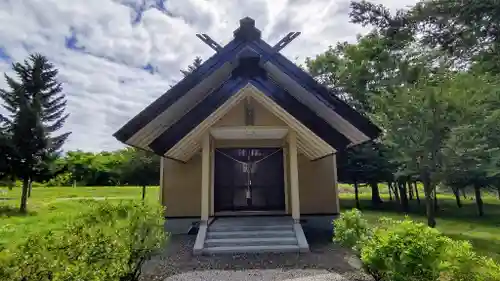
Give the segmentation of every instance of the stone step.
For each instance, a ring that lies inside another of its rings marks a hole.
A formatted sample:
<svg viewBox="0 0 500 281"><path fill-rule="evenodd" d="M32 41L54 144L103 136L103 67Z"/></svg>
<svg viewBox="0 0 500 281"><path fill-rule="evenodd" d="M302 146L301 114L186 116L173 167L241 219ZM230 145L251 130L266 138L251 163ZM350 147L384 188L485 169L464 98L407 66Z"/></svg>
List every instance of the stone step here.
<svg viewBox="0 0 500 281"><path fill-rule="evenodd" d="M262 230L260 231L269 230L293 230L293 225L291 224L287 224L265 225L218 225L216 224L209 227L209 231L214 232L218 232L223 231L221 232L234 231L255 231Z"/></svg>
<svg viewBox="0 0 500 281"><path fill-rule="evenodd" d="M271 253L296 252L298 253L300 249L298 245L257 245L255 246L229 246L211 247L207 247L203 249L203 254L225 254L246 253Z"/></svg>
<svg viewBox="0 0 500 281"><path fill-rule="evenodd" d="M205 240L205 247L230 246L247 246L270 245L298 245L296 237L269 237L267 238L228 238L216 239L218 238L210 239Z"/></svg>
<svg viewBox="0 0 500 281"><path fill-rule="evenodd" d="M289 219L283 220L277 220L269 219L265 220L261 219L248 219L236 220L230 219L232 220L217 220L212 223L212 225L243 225L280 225L293 224L293 221Z"/></svg>
<svg viewBox="0 0 500 281"><path fill-rule="evenodd" d="M207 239L218 238L250 238L255 237L255 238L278 237L295 237L295 232L292 230L266 230L262 231L218 231L214 232L208 231L207 234Z"/></svg>

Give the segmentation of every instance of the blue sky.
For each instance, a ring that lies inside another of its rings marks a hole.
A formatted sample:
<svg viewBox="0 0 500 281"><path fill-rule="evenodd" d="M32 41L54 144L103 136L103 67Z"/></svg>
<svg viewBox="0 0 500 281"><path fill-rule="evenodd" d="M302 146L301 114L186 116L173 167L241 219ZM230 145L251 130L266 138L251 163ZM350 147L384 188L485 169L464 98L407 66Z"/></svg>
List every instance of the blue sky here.
<svg viewBox="0 0 500 281"><path fill-rule="evenodd" d="M122 125L168 89L170 85L181 79L179 69L184 69L197 55L207 59L214 52L196 37L195 33L207 33L220 44L225 44L231 39L232 31L237 28L239 19L248 16L255 18L257 27L262 30L264 39L273 44L290 31L299 31L303 33L282 51L286 56L301 63L307 57L314 56L340 41L355 41L356 34L365 33L367 29L349 23L347 0L182 0L0 0L0 72L9 74L11 62L25 59L30 52L39 52L47 56L57 67L68 101L67 111L71 114L64 129L73 132L65 146L65 150L80 149L90 151L112 150L124 147L111 136ZM376 0L392 9L402 8L414 4L417 0ZM5 87L5 80L0 79L0 88Z"/></svg>

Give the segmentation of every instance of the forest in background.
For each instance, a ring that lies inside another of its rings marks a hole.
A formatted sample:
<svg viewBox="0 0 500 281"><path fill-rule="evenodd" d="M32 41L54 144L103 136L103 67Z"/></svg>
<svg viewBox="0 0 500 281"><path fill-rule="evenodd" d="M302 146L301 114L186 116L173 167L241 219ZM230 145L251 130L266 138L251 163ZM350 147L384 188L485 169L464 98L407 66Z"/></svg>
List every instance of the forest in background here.
<svg viewBox="0 0 500 281"><path fill-rule="evenodd" d="M356 42L340 42L315 57L307 59L303 68L335 95L372 120L383 132L380 138L338 153L339 181L353 184L356 198L359 184L370 185L373 205L383 204L379 194L379 183L387 183L391 192L406 211L417 181L423 185L429 226L435 226L436 192L438 186L450 188L460 207L460 193L465 188L473 188L479 215L484 215L481 193L486 189L500 190L500 60L500 7L495 0L467 1L423 1L408 9L392 12L386 7L365 1L351 2L350 18L353 23L370 27L371 31L357 38ZM47 124L56 120L47 112L54 111L60 120L51 125L40 126L32 116L33 111L40 111L38 96L46 88L62 94L61 85L54 81L57 70L46 71L54 79L39 89L32 87L27 71L41 66L34 63L14 64L14 71L19 74L20 82L8 77L9 90L3 90L1 96L12 116L1 118L0 150L3 156L0 160L0 178L23 180L23 195L30 182L51 186L146 185L158 185L159 159L149 153L129 148L111 152L91 153L73 150L62 155L59 150L68 133L48 138L43 130L55 131L61 128L66 116L60 110L65 104L50 108L51 103L41 101L47 108L42 118ZM16 115L23 106L17 99L21 85L28 89L30 108L22 120ZM203 62L197 57L193 64L181 72L186 76ZM31 143L18 140L36 140ZM46 145L54 142L54 147Z"/></svg>

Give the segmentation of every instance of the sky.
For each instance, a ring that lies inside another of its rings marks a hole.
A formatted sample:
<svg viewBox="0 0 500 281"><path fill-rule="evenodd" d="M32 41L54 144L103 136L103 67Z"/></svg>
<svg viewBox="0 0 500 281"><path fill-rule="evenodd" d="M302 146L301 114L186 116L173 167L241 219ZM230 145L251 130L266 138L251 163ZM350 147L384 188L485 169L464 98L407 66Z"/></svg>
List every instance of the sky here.
<svg viewBox="0 0 500 281"><path fill-rule="evenodd" d="M206 33L221 45L228 43L241 18L248 16L255 20L264 40L273 45L290 31L300 31L301 35L281 52L295 63L303 63L305 58L315 56L338 42L355 42L357 34L364 34L370 29L349 23L349 0L120 0L0 0L0 73L12 74L11 63L24 60L30 53L38 52L46 56L59 70L58 80L62 83L68 102L66 111L71 114L62 130L72 132L63 150L108 151L125 147L111 135L118 129L182 78L179 69L185 69L197 55L205 59L214 54L213 50L196 37L196 33ZM383 4L393 10L413 5L417 0L375 0L371 2ZM0 88L6 88L5 79L0 76Z"/></svg>

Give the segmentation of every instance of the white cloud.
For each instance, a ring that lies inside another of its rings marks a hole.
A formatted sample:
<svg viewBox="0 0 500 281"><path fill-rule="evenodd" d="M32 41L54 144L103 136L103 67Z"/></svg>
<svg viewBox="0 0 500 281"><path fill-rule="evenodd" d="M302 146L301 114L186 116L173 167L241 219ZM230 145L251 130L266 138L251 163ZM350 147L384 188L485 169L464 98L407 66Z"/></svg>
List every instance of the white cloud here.
<svg viewBox="0 0 500 281"><path fill-rule="evenodd" d="M253 1L241 0L87 0L83 1L65 0L2 0L0 4L0 48L14 61L24 60L31 51L45 54L60 69L60 78L68 98L68 111L71 115L64 128L73 132L65 148L66 150L79 149L95 151L116 149L123 146L111 136L114 132L146 106L166 91L180 76L179 69L185 68L195 56L209 57L214 52L195 37L195 33L207 33L216 41L224 45L231 39L233 30L237 28L239 19L248 16L254 18L264 37L270 44L274 44L289 31L301 31L302 35L282 52L293 61L297 56L300 62L308 56L314 56L339 41L353 41L357 33L366 32L362 27L348 23L348 0L257 0ZM413 5L417 0L377 0L392 9ZM0 72L10 72L10 62L0 59ZM152 74L142 68L149 64L158 71ZM66 48L66 42L70 37L75 49ZM2 78L0 87L4 87L5 83Z"/></svg>

